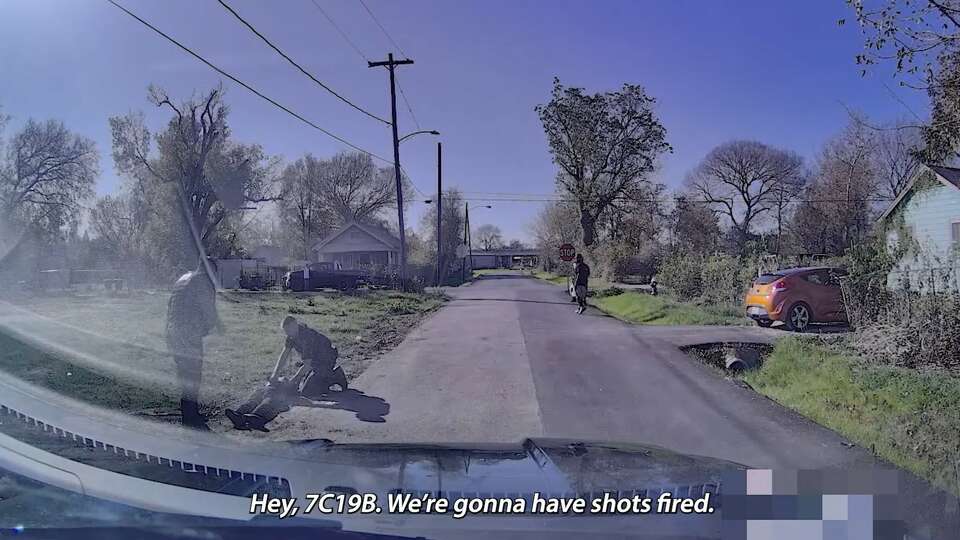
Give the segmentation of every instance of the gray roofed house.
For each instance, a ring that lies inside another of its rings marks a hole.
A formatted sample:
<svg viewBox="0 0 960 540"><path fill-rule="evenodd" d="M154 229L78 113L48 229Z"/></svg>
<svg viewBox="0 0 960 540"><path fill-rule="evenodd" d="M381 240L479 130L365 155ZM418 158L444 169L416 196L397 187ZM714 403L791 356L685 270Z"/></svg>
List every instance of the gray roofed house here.
<svg viewBox="0 0 960 540"><path fill-rule="evenodd" d="M313 245L312 249L316 262L331 262L338 263L343 269L355 269L371 265L393 265L399 263L399 239L390 231L384 227L373 223L364 223L350 222Z"/></svg>

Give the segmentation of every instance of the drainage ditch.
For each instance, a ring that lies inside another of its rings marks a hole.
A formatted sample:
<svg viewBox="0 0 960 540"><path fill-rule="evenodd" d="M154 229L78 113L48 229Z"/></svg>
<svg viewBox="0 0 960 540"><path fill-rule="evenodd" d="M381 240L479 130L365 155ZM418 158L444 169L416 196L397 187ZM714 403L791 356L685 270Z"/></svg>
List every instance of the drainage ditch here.
<svg viewBox="0 0 960 540"><path fill-rule="evenodd" d="M729 342L717 342L683 347L681 350L690 356L710 366L725 372L738 373L754 369L760 368L773 349L771 345L759 343Z"/></svg>

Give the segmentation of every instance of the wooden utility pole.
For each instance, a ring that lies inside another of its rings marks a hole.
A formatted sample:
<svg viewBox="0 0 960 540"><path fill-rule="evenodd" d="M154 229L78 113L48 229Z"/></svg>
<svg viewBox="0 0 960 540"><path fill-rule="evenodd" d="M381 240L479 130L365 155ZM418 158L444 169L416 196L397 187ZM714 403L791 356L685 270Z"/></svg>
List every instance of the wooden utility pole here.
<svg viewBox="0 0 960 540"><path fill-rule="evenodd" d="M442 237L441 233L442 215L442 145L439 141L437 144L437 197L436 201L437 215L437 286L443 286L441 264L443 260L442 255Z"/></svg>
<svg viewBox="0 0 960 540"><path fill-rule="evenodd" d="M473 274L473 243L470 239L470 202L468 201L464 203L463 212L463 240L466 245L467 243L467 261L470 261L470 273Z"/></svg>
<svg viewBox="0 0 960 540"><path fill-rule="evenodd" d="M405 230L403 208L402 180L400 166L396 94L395 71L396 66L401 65L414 64L413 60L408 59L400 60L394 60L393 54L389 52L387 61L375 62L368 62L368 67L387 67L389 71L392 116L391 119L394 155L394 164L397 198L399 235L400 243L400 266L399 273L401 285L401 289L406 289L406 253Z"/></svg>

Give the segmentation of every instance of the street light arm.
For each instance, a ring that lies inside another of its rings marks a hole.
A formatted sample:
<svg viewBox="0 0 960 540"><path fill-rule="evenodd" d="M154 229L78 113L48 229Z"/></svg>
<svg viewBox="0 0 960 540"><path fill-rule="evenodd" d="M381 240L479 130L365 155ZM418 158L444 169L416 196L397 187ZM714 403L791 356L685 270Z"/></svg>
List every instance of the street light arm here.
<svg viewBox="0 0 960 540"><path fill-rule="evenodd" d="M440 135L439 131L433 130L423 130L419 131L416 131L408 134L398 139L398 143L402 142L406 139L419 134L423 134Z"/></svg>

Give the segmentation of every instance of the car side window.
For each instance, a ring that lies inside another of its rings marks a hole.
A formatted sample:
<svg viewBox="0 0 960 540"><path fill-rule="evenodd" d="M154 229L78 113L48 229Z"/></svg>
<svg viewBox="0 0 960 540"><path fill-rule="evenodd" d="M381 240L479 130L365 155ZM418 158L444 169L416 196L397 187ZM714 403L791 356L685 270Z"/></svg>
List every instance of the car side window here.
<svg viewBox="0 0 960 540"><path fill-rule="evenodd" d="M808 274L803 278L808 282L819 285L826 285L824 277L825 277L822 273L816 272L818 273L812 273Z"/></svg>
<svg viewBox="0 0 960 540"><path fill-rule="evenodd" d="M826 274L826 284L833 287L841 287L841 278L845 275L841 272L835 271L828 271Z"/></svg>

